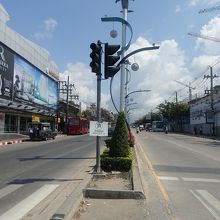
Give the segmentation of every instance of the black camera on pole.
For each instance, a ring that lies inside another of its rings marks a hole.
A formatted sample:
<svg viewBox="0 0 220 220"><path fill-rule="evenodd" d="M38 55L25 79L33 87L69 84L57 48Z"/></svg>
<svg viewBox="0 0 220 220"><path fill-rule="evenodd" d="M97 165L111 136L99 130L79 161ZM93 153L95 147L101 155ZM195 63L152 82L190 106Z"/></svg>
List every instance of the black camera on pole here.
<svg viewBox="0 0 220 220"><path fill-rule="evenodd" d="M91 54L90 52L90 56L92 59L92 63L91 61L90 66L92 70L92 72L93 72L97 74L99 74L101 71L101 54L102 48L100 44L91 43L90 46L90 47L92 50Z"/></svg>
<svg viewBox="0 0 220 220"><path fill-rule="evenodd" d="M121 45L110 45L107 43L105 43L105 56L104 67L104 71L105 79L109 79L107 78L112 77L121 69L119 68L121 67L113 65L120 59L120 56L116 55L113 55L119 50L120 46Z"/></svg>

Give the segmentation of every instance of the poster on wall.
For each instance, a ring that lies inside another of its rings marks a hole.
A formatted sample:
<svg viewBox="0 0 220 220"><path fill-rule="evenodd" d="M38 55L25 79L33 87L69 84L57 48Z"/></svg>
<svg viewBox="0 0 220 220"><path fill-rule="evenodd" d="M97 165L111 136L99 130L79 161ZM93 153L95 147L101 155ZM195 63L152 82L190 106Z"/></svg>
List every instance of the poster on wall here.
<svg viewBox="0 0 220 220"><path fill-rule="evenodd" d="M47 107L55 109L57 108L58 94L58 82L57 82L49 77L38 69L29 63L19 56L15 54L14 75L14 96L13 96L15 101L24 102L34 104L43 105Z"/></svg>
<svg viewBox="0 0 220 220"><path fill-rule="evenodd" d="M13 80L14 62L14 54L5 46L0 41L0 98L11 100L12 99L13 83L12 84Z"/></svg>

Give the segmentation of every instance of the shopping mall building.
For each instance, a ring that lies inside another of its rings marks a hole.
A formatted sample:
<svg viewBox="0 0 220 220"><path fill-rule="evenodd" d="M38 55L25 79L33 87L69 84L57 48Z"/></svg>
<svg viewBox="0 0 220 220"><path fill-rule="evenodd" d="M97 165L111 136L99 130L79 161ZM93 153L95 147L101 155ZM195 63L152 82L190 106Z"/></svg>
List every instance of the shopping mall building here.
<svg viewBox="0 0 220 220"><path fill-rule="evenodd" d="M28 129L28 124L32 121L44 121L51 122L55 127L57 113L58 93L58 88L59 76L57 68L51 60L49 60L49 52L43 48L28 40L7 26L7 22L9 19L9 15L2 5L0 3L0 133L10 132L25 133Z"/></svg>

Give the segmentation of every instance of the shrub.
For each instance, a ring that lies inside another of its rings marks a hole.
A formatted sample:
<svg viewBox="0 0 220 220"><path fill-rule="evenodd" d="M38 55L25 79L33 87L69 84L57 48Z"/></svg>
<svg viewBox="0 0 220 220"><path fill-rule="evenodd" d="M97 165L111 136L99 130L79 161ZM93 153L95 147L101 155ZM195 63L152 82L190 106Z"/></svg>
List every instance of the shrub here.
<svg viewBox="0 0 220 220"><path fill-rule="evenodd" d="M110 147L111 139L106 139L105 141L106 147Z"/></svg>
<svg viewBox="0 0 220 220"><path fill-rule="evenodd" d="M101 169L106 172L115 171L127 172L131 169L132 163L132 152L130 147L128 151L129 152L127 156L125 157L112 157L109 155L110 151L110 149L108 148L106 148L101 156Z"/></svg>
<svg viewBox="0 0 220 220"><path fill-rule="evenodd" d="M129 151L128 132L127 125L126 123L125 116L124 112L120 112L118 117L114 133L113 134L110 144L110 150L109 155L112 157L127 157L129 153L128 151Z"/></svg>

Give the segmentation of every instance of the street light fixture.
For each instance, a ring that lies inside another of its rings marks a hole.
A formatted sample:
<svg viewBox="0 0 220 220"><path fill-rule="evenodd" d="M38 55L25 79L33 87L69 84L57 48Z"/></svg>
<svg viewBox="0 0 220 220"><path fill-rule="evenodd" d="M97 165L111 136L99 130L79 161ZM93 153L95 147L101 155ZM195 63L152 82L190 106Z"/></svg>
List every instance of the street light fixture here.
<svg viewBox="0 0 220 220"><path fill-rule="evenodd" d="M127 99L129 95L133 94L133 93L146 92L150 92L152 90L137 90L133 91L129 93L125 96L125 99Z"/></svg>
<svg viewBox="0 0 220 220"><path fill-rule="evenodd" d="M145 92L149 92L152 90L136 90L134 91L133 91L129 93L125 96L125 101L126 105L125 103L126 110L125 108L125 115L127 119L127 99L131 94L136 93Z"/></svg>

